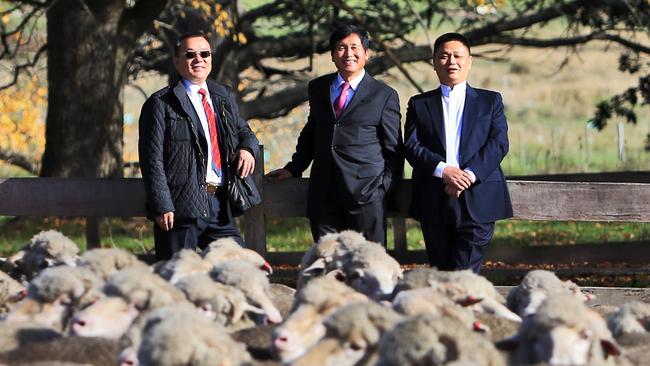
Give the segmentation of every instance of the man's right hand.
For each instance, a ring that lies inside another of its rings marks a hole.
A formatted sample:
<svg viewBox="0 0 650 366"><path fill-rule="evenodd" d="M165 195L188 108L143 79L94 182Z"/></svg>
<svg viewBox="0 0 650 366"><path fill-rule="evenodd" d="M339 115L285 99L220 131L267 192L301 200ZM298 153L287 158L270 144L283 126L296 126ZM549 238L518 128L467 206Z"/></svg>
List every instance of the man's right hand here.
<svg viewBox="0 0 650 366"><path fill-rule="evenodd" d="M292 177L292 176L291 172L286 169L282 168L271 171L264 176L271 181L275 182L279 182L287 179Z"/></svg>
<svg viewBox="0 0 650 366"><path fill-rule="evenodd" d="M472 184L471 177L468 173L456 167L448 165L443 169L442 174L442 179L447 185L451 186L457 190L461 191L469 188Z"/></svg>
<svg viewBox="0 0 650 366"><path fill-rule="evenodd" d="M163 214L158 216L157 216L155 220L156 222L163 230L168 231L172 229L173 228L174 218L174 212L167 212Z"/></svg>

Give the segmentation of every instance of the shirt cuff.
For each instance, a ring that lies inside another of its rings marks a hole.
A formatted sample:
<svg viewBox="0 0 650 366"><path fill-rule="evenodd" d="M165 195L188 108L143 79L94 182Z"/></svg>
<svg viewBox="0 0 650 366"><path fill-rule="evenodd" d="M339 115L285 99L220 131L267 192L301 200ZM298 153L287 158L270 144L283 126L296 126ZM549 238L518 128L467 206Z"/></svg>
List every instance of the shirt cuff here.
<svg viewBox="0 0 650 366"><path fill-rule="evenodd" d="M443 161L441 161L436 167L433 174L435 177L442 178L442 173L444 169L447 165L447 163Z"/></svg>
<svg viewBox="0 0 650 366"><path fill-rule="evenodd" d="M472 184L475 183L476 179L476 177L472 170L468 168L467 168L463 170L470 175L470 177Z"/></svg>

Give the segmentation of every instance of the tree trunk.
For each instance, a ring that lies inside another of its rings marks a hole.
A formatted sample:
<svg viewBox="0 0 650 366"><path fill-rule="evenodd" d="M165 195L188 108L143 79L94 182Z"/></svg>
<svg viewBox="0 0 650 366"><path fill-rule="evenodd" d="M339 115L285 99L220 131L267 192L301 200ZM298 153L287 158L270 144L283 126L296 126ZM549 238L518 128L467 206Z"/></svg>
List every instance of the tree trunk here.
<svg viewBox="0 0 650 366"><path fill-rule="evenodd" d="M118 0L94 0L90 2L74 0L58 0L53 3L47 14L48 54L48 110L46 124L46 144L42 162L41 176L72 177L123 177L123 90L126 80L125 66L127 62L127 56L119 42L123 40L116 34L125 2Z"/></svg>

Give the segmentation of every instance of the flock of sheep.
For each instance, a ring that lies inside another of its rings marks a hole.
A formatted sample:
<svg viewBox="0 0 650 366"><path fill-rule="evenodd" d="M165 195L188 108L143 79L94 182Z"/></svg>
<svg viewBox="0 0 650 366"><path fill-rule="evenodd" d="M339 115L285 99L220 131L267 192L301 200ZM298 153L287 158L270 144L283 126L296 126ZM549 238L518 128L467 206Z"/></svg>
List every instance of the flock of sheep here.
<svg viewBox="0 0 650 366"><path fill-rule="evenodd" d="M4 272L0 272L0 364L17 365L291 365L295 366L316 365L416 366L433 365L625 365L644 364L650 340L650 304L632 301L619 308L589 306L590 297L571 281L562 281L549 271L533 270L504 298L487 279L467 271L446 272L421 267L404 273L397 262L380 245L367 241L352 230L325 236L308 250L302 260L297 289L268 282L272 268L258 253L241 247L228 238L215 241L202 253L186 250L177 253L171 260L149 266L127 251L116 249L94 249L79 256L77 245L57 231L44 231L35 236L21 251L3 260Z"/></svg>

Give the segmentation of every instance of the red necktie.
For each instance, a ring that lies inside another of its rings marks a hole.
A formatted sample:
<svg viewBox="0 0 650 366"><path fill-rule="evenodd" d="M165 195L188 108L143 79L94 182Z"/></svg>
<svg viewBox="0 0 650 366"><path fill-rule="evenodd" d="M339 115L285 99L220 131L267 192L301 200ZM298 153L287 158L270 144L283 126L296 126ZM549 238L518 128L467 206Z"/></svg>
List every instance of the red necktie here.
<svg viewBox="0 0 650 366"><path fill-rule="evenodd" d="M222 172L221 166L221 159L219 147L218 142L218 135L215 116L214 112L207 99L207 93L205 89L201 89L197 92L202 96L202 101L204 110L206 114L209 130L211 144L213 167L216 174L220 177Z"/></svg>
<svg viewBox="0 0 650 366"><path fill-rule="evenodd" d="M347 99L348 89L349 91L350 86L349 82L345 81L342 85L342 90L339 96L335 101L334 106L335 116L337 120L342 114L345 108L345 104Z"/></svg>

